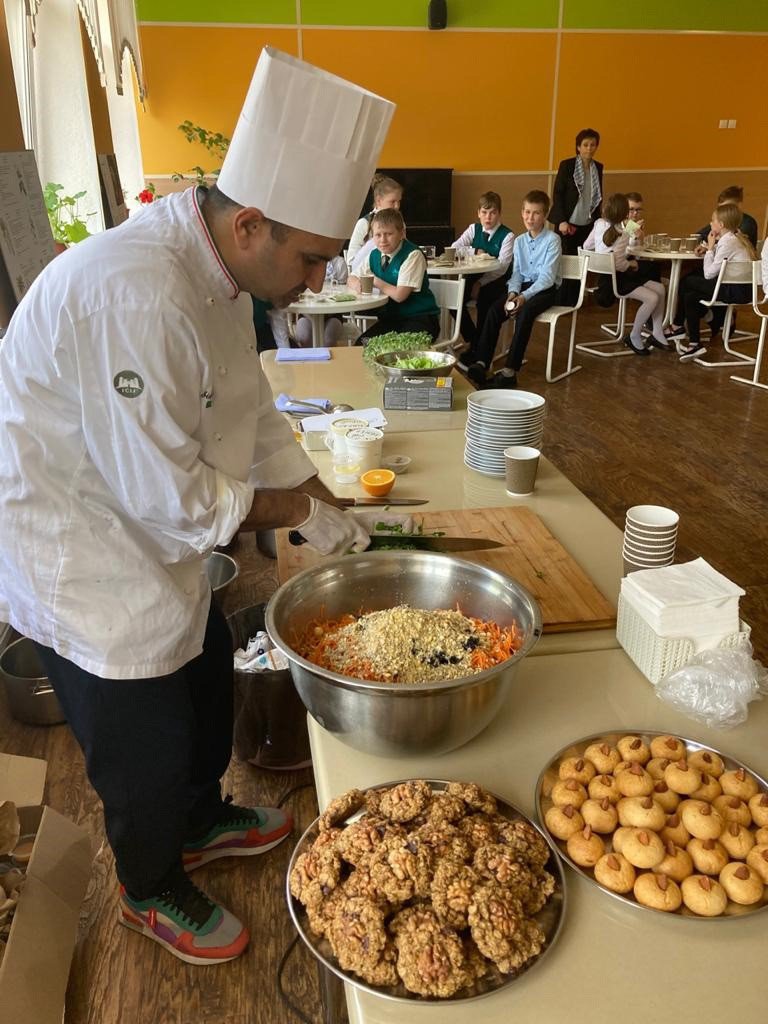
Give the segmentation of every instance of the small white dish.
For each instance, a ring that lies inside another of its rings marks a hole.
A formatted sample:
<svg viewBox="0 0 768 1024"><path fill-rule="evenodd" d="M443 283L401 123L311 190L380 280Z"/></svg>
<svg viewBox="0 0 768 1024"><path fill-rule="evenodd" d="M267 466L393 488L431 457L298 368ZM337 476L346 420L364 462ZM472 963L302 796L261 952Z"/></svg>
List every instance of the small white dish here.
<svg viewBox="0 0 768 1024"><path fill-rule="evenodd" d="M411 457L404 455L391 455L383 458L382 463L383 467L392 471L397 475L401 474L406 472L412 461Z"/></svg>

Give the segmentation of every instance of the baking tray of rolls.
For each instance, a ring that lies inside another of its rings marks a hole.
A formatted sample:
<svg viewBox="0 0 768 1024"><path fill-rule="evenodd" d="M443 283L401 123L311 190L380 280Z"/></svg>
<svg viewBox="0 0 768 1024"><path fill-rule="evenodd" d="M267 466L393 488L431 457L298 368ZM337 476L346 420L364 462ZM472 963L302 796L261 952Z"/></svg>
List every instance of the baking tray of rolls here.
<svg viewBox="0 0 768 1024"><path fill-rule="evenodd" d="M707 745L676 735L640 730L593 734L569 744L552 759L539 776L536 795L538 818L565 861L577 872L631 907L695 918L727 919L765 910L768 905L768 783L741 762Z"/></svg>

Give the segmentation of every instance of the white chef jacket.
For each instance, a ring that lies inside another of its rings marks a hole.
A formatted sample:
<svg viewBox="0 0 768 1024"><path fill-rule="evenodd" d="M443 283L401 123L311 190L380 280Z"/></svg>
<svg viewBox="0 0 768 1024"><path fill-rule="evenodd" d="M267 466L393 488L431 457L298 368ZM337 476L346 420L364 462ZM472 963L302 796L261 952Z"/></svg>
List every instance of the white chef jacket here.
<svg viewBox="0 0 768 1024"><path fill-rule="evenodd" d="M196 189L166 197L119 227L92 238L56 258L35 281L13 317L0 352L0 614L18 630L94 674L106 678L144 678L172 673L201 652L210 599L203 561L215 545L228 542L248 512L255 488L295 487L316 472L281 415L276 412L256 348L251 296L240 293L214 246L199 209Z"/></svg>

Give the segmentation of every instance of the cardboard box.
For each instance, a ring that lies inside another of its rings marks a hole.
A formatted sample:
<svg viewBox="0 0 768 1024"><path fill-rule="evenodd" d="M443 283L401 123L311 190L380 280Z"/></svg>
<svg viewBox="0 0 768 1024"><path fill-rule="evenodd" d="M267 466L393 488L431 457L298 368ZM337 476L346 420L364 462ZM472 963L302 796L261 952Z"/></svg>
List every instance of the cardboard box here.
<svg viewBox="0 0 768 1024"><path fill-rule="evenodd" d="M451 410L453 403L453 379L449 377L433 378L429 377L409 378L405 376L388 381L384 388L384 409L419 410Z"/></svg>
<svg viewBox="0 0 768 1024"><path fill-rule="evenodd" d="M3 1021L42 1024L61 1024L71 961L76 941L80 909L91 875L92 847L88 833L50 808L41 806L45 781L46 761L0 753L0 799L14 801L18 806L22 835L34 833L36 837L26 874L26 879L13 920L6 950L0 970L0 1015Z"/></svg>

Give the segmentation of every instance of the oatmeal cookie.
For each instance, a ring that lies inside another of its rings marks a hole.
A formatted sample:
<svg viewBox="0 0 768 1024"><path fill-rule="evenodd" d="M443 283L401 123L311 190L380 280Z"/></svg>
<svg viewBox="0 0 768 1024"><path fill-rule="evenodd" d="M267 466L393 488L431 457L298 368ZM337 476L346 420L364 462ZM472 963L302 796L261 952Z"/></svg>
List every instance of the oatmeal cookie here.
<svg viewBox="0 0 768 1024"><path fill-rule="evenodd" d="M328 805L324 813L320 816L318 824L320 832L326 831L344 820L363 806L365 799L365 795L360 789L352 789L333 799Z"/></svg>
<svg viewBox="0 0 768 1024"><path fill-rule="evenodd" d="M454 930L442 925L434 911L415 908L408 908L414 912L404 911L393 920L392 929L395 933L395 944L397 951L397 972L408 990L426 996L450 997L470 983L472 976L466 960L463 942Z"/></svg>
<svg viewBox="0 0 768 1024"><path fill-rule="evenodd" d="M485 814L474 814L461 819L457 826L459 830L469 841L473 849L477 849L479 846L498 841L499 829L495 819Z"/></svg>
<svg viewBox="0 0 768 1024"><path fill-rule="evenodd" d="M524 914L534 915L542 908L553 891L555 886L554 878L547 872L542 870L536 871L521 863L510 848L501 844L489 844L477 849L472 866L486 879L491 879L510 892L520 901Z"/></svg>
<svg viewBox="0 0 768 1024"><path fill-rule="evenodd" d="M371 966L364 964L358 972L361 978L369 984L379 987L390 987L398 984L398 976L396 968L396 960L397 954L393 945L389 941L378 961Z"/></svg>
<svg viewBox="0 0 768 1024"><path fill-rule="evenodd" d="M454 861L445 860L438 863L431 886L432 906L442 921L451 927L462 930L468 927L467 912L474 890L480 882L477 872L467 865Z"/></svg>
<svg viewBox="0 0 768 1024"><path fill-rule="evenodd" d="M409 843L428 846L436 860L450 859L461 862L471 859L473 850L472 846L468 838L453 824L443 824L439 825L428 822L409 834Z"/></svg>
<svg viewBox="0 0 768 1024"><path fill-rule="evenodd" d="M480 811L490 815L497 813L497 803L494 796L476 784L452 782L447 785L446 792L449 796L454 796L463 801L471 810Z"/></svg>
<svg viewBox="0 0 768 1024"><path fill-rule="evenodd" d="M391 821L398 822L407 822L412 820L422 813L430 802L432 795L431 788L428 783L422 780L413 780L395 786L383 793L379 806L379 813Z"/></svg>
<svg viewBox="0 0 768 1024"><path fill-rule="evenodd" d="M432 873L432 854L426 846L418 846L413 850L407 839L387 838L370 861L370 875L380 894L393 904L404 902L414 897L428 898Z"/></svg>
<svg viewBox="0 0 768 1024"><path fill-rule="evenodd" d="M336 843L336 849L343 860L353 865L358 865L364 858L377 852L387 836L394 834L405 838L405 830L381 819L366 815L352 823L341 832Z"/></svg>
<svg viewBox="0 0 768 1024"><path fill-rule="evenodd" d="M339 904L333 917L326 930L326 934L335 955L342 969L358 973L362 970L371 970L378 964L387 942L382 909L377 905L360 897L352 897L344 900Z"/></svg>
<svg viewBox="0 0 768 1024"><path fill-rule="evenodd" d="M463 800L458 797L447 792L439 792L434 794L425 812L425 818L427 822L437 825L447 823L454 823L463 817L467 811Z"/></svg>
<svg viewBox="0 0 768 1024"><path fill-rule="evenodd" d="M511 973L541 951L546 937L536 923L525 918L520 901L495 883L489 883L476 889L469 907L468 916L472 937L483 954L495 962L503 973Z"/></svg>
<svg viewBox="0 0 768 1024"><path fill-rule="evenodd" d="M500 822L498 829L499 834L498 842L509 846L514 852L518 860L535 870L541 870L550 858L550 848L536 828L528 822L521 819L513 821L505 819Z"/></svg>
<svg viewBox="0 0 768 1024"><path fill-rule="evenodd" d="M292 894L304 904L314 903L335 888L339 883L341 872L341 860L338 854L331 848L317 850L313 847L298 857L290 878L290 887Z"/></svg>

